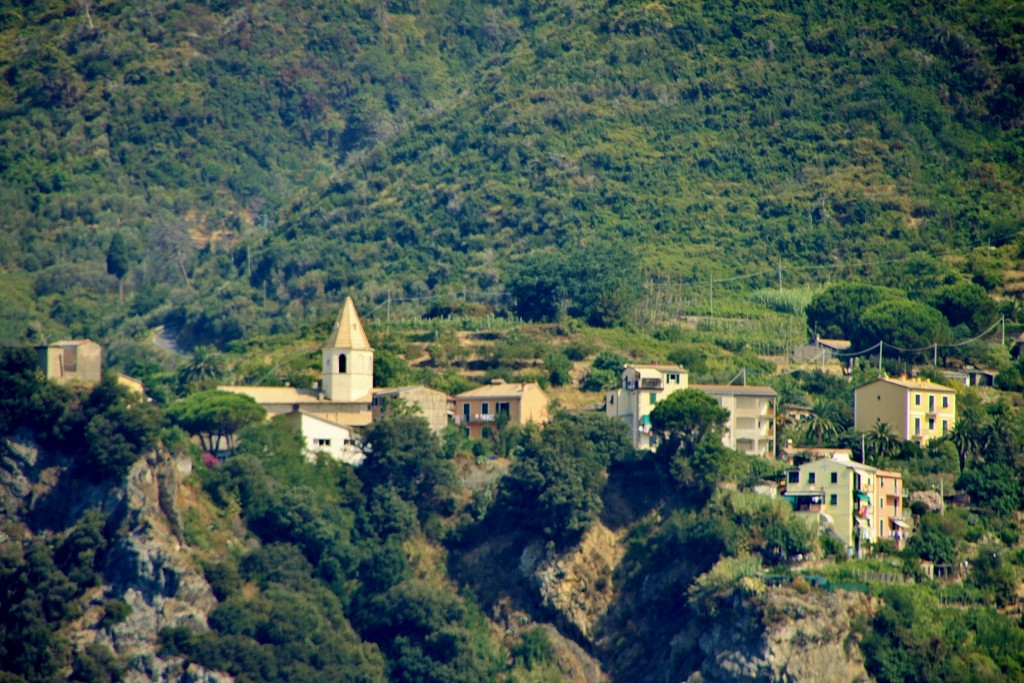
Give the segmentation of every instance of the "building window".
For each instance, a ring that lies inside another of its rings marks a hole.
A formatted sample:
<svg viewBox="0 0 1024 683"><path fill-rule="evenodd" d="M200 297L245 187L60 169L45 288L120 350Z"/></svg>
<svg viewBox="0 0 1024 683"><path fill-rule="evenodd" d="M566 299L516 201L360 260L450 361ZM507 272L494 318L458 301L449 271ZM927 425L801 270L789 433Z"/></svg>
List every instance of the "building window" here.
<svg viewBox="0 0 1024 683"><path fill-rule="evenodd" d="M915 418L914 422L915 428L915 435L920 435L921 431L920 422L920 418Z"/></svg>
<svg viewBox="0 0 1024 683"><path fill-rule="evenodd" d="M489 403L484 401L481 405L481 414L484 415L488 415L489 413Z"/></svg>
<svg viewBox="0 0 1024 683"><path fill-rule="evenodd" d="M949 403L948 396L943 396L942 399L942 406L943 408L947 408L949 407Z"/></svg>
<svg viewBox="0 0 1024 683"><path fill-rule="evenodd" d="M930 412L934 412L935 408L935 397L933 396L929 396L929 404L928 411Z"/></svg>
<svg viewBox="0 0 1024 683"><path fill-rule="evenodd" d="M915 405L920 406L921 404L921 398L920 394L915 394Z"/></svg>
<svg viewBox="0 0 1024 683"><path fill-rule="evenodd" d="M496 414L501 414L510 415L510 402L497 402L496 405Z"/></svg>
<svg viewBox="0 0 1024 683"><path fill-rule="evenodd" d="M675 384L679 383L679 375L677 374L669 374L668 377L668 382L674 384Z"/></svg>
<svg viewBox="0 0 1024 683"><path fill-rule="evenodd" d="M838 473L833 471L830 475L830 482L834 484L838 483Z"/></svg>
<svg viewBox="0 0 1024 683"><path fill-rule="evenodd" d="M485 439L490 439L491 437L491 428L486 426L482 428L482 438Z"/></svg>
<svg viewBox="0 0 1024 683"><path fill-rule="evenodd" d="M657 393L655 392L651 392L649 396L649 401L651 405L652 405L656 404L657 398Z"/></svg>
<svg viewBox="0 0 1024 683"><path fill-rule="evenodd" d="M329 447L331 444L331 439L326 439L318 438L314 440L316 447Z"/></svg>
<svg viewBox="0 0 1024 683"><path fill-rule="evenodd" d="M816 473L812 472L810 472L808 476L808 484L812 484L816 483Z"/></svg>
<svg viewBox="0 0 1024 683"><path fill-rule="evenodd" d="M464 421L468 422L470 418L471 408L470 404L468 402L463 404L463 415Z"/></svg>
<svg viewBox="0 0 1024 683"><path fill-rule="evenodd" d="M943 419L942 424L942 433L945 434L948 432L948 421Z"/></svg>
<svg viewBox="0 0 1024 683"><path fill-rule="evenodd" d="M339 373L347 373L347 359L346 354L340 354L338 359L338 363Z"/></svg>
<svg viewBox="0 0 1024 683"><path fill-rule="evenodd" d="M835 506L838 502L838 498L837 494L830 494L829 500L829 504Z"/></svg>
<svg viewBox="0 0 1024 683"><path fill-rule="evenodd" d="M933 418L929 418L928 421L928 427L929 431L934 431L935 427L935 419Z"/></svg>
<svg viewBox="0 0 1024 683"><path fill-rule="evenodd" d="M793 470L788 473L788 483L799 483L799 470Z"/></svg>

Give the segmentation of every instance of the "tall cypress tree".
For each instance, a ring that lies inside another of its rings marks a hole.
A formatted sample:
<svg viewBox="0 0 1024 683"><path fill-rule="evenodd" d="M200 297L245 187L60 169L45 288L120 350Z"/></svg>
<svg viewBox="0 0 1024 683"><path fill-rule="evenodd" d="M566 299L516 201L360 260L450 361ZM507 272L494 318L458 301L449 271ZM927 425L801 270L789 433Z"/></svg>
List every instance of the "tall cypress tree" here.
<svg viewBox="0 0 1024 683"><path fill-rule="evenodd" d="M126 241L121 233L115 233L112 238L106 256L107 272L118 279L119 289L119 300L123 305L124 278L130 269L131 253Z"/></svg>

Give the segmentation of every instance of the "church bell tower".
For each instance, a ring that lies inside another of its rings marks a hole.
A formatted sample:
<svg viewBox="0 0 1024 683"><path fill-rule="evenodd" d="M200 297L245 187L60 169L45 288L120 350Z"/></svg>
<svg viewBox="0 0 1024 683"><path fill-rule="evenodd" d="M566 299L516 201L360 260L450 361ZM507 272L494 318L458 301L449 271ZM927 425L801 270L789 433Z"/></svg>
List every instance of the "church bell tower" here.
<svg viewBox="0 0 1024 683"><path fill-rule="evenodd" d="M345 301L326 345L322 350L323 364L323 387L324 395L327 400L342 403L370 403L373 384L373 369L374 351L367 338L351 297L346 297Z"/></svg>

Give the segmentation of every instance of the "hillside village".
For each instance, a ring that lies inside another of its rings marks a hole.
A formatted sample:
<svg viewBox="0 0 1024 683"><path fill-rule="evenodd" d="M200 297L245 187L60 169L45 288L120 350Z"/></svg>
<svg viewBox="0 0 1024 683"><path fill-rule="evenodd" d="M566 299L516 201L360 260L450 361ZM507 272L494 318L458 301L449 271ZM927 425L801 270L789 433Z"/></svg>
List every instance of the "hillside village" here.
<svg viewBox="0 0 1024 683"><path fill-rule="evenodd" d="M1024 3L1001 0L861 0L855 3L403 0L27 1L0 4L0 682L5 683L302 683L319 680L370 683L1024 682Z"/></svg>
<svg viewBox="0 0 1024 683"><path fill-rule="evenodd" d="M925 448L930 442L950 437L957 423L955 386L990 385L996 373L972 368L942 373L951 386L920 377L881 377L851 388L854 430L861 435L860 449L795 446L791 437L779 444L779 422L789 425L788 434L817 417L800 406L780 405L778 392L770 386L746 384L745 371L738 384L690 384L688 370L680 365L625 362L618 387L604 395L603 413L626 424L634 448L654 452L668 436L652 418L656 408L673 395L691 388L713 398L728 414L718 429L723 447L791 467L772 481L765 481L752 488L765 496L780 496L818 533L834 538L849 557L864 557L882 540L885 547L902 551L913 532L913 518L900 470L868 466L867 438L878 453L904 441ZM310 388L287 386L217 385L217 391L248 397L265 412L266 419L280 417L300 432L307 458L312 461L321 455L357 467L373 452L361 436L364 428L398 411L410 411L424 418L432 431L439 436L452 427L469 439L492 444L509 424L543 426L549 419L550 399L538 382L507 382L501 378L454 395L423 385L380 387L374 383L374 352L352 299L346 297L321 352L322 377ZM65 340L37 349L43 374L61 384L98 384L102 375L100 346L88 340ZM851 344L845 340L815 338L809 346L795 350L794 357L814 364L838 366ZM119 373L117 382L141 393L144 389L139 381ZM231 454L219 440L211 445L223 459Z"/></svg>

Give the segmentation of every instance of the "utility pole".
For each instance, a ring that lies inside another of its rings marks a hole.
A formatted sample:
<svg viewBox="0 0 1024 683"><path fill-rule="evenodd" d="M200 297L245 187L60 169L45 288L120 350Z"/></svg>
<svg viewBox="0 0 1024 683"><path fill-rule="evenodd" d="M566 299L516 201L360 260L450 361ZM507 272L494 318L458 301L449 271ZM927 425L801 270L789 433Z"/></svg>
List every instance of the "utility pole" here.
<svg viewBox="0 0 1024 683"><path fill-rule="evenodd" d="M937 343L933 343L933 367L937 367Z"/></svg>
<svg viewBox="0 0 1024 683"><path fill-rule="evenodd" d="M878 369L880 372L882 369L882 360L884 343L881 341L879 341L878 346L879 346Z"/></svg>

